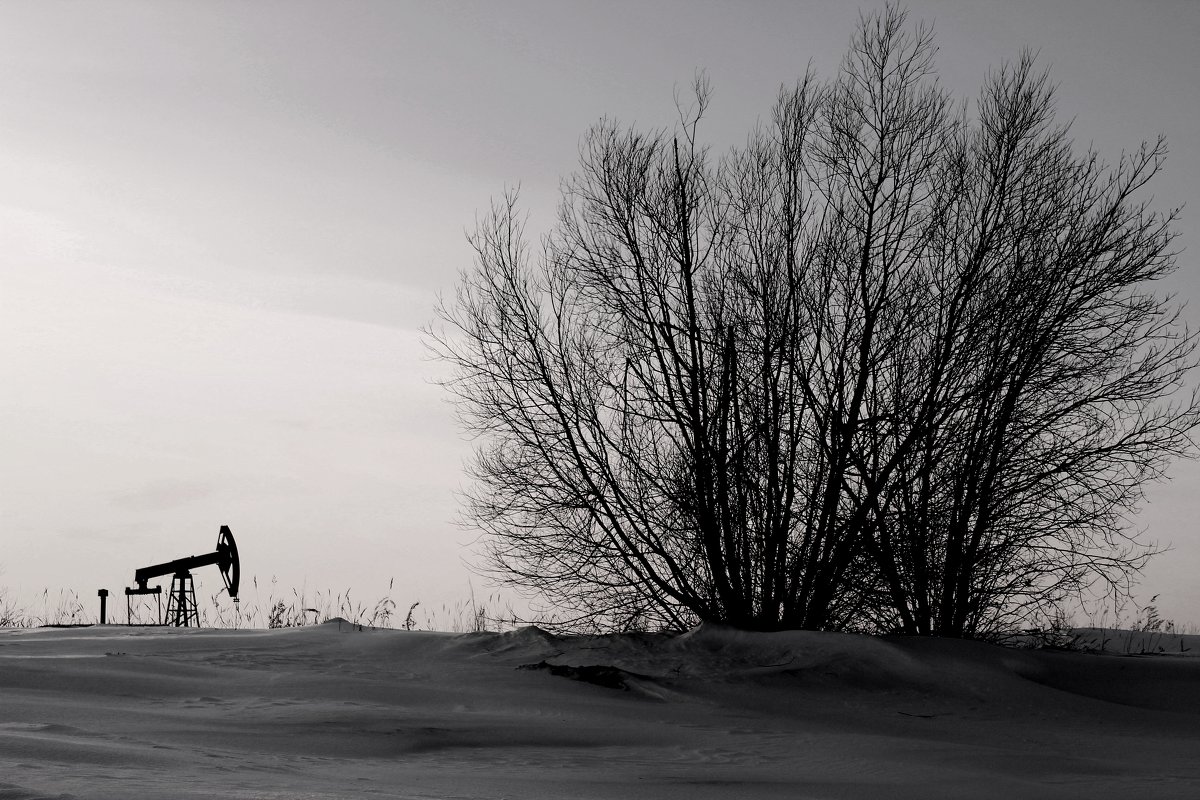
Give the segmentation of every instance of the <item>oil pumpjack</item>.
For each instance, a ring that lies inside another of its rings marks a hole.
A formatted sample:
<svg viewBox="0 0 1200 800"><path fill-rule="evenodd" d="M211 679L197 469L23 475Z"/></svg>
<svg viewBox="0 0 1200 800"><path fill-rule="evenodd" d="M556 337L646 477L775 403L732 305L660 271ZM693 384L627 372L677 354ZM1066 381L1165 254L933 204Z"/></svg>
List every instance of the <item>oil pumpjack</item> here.
<svg viewBox="0 0 1200 800"><path fill-rule="evenodd" d="M137 587L126 587L125 592L127 599L127 624L131 616L131 597L135 595L155 595L159 603L160 623L180 627L199 626L199 618L191 570L215 564L219 569L226 589L236 604L238 597L238 588L240 576L240 563L237 547L230 528L226 525L221 525L215 551L204 555L196 555L137 569L134 578ZM161 618L161 586L147 587L148 581L168 575L173 576L165 620Z"/></svg>

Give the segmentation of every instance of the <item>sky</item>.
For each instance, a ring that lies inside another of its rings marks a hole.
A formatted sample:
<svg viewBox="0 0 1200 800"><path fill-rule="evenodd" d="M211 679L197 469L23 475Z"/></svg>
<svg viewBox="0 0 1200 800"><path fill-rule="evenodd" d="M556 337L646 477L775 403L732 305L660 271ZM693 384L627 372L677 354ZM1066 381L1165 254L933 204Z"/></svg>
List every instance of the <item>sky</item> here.
<svg viewBox="0 0 1200 800"><path fill-rule="evenodd" d="M426 355L419 332L472 257L464 235L493 197L518 184L535 234L551 227L560 178L574 169L581 135L602 116L646 128L672 125L675 94L704 69L715 91L704 138L720 149L737 144L770 109L777 90L812 66L823 76L833 73L868 2L436 3L398 2L8 2L0 4L0 589L20 602L69 590L91 605L100 587L119 594L138 567L212 549L222 523L237 536L246 581L257 578L259 594L350 590L365 602L389 593L402 610L415 601L434 610L491 594L487 581L472 572L474 534L454 523L468 447L436 382L444 368ZM1110 161L1162 132L1171 146L1165 172L1151 185L1156 208L1181 207L1179 270L1166 288L1193 303L1185 318L1200 326L1200 54L1200 2L909 2L910 18L934 25L941 82L961 98L975 98L987 70L1032 48L1057 85L1059 116ZM1147 568L1138 602L1158 598L1160 615L1200 624L1200 463L1176 464L1170 482L1153 487L1131 525L1174 549ZM197 571L201 594L217 591L220 578Z"/></svg>

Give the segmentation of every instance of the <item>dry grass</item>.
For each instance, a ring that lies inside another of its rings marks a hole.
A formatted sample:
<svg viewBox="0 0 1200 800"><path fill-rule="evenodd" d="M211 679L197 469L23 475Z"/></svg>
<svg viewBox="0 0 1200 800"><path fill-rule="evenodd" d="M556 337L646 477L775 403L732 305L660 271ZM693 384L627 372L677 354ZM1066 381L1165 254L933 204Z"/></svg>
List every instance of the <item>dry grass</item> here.
<svg viewBox="0 0 1200 800"><path fill-rule="evenodd" d="M285 628L316 624L339 618L361 627L457 632L504 631L526 624L498 592L478 601L471 586L466 599L432 608L418 600L410 602L404 615L398 615L393 580L377 599L365 601L349 589L339 592L329 589L312 592L305 587L281 591L274 577L267 585L252 576L249 587L244 588L239 602L234 602L222 591L205 598L197 597L200 626L228 629ZM99 622L99 600L91 597L86 605L74 591L63 590L56 595L45 589L32 606L20 606L0 587L0 627L33 627L95 624ZM165 589L162 596L134 596L128 610L128 621L136 625L155 624L160 614L158 602L165 608L167 601ZM126 622L127 613L118 593L109 597L107 619L112 625Z"/></svg>
<svg viewBox="0 0 1200 800"><path fill-rule="evenodd" d="M53 596L47 588L43 590L32 607L21 606L9 598L6 590L0 589L0 627L35 627L51 625L79 625L92 624L98 621L98 613L89 616L75 591L61 590Z"/></svg>
<svg viewBox="0 0 1200 800"><path fill-rule="evenodd" d="M200 626L227 629L291 628L342 619L358 627L453 632L504 632L530 623L554 629L555 620L541 616L531 619L516 614L510 601L497 592L478 600L470 583L466 599L432 608L418 600L410 601L403 616L397 613L393 579L377 599L364 602L349 589L339 592L328 589L311 592L305 587L280 592L275 578L263 585L253 576L236 604L222 591L199 601ZM1124 606L1107 606L1081 624L1073 617L1060 613L1040 627L1014 635L1009 644L1130 655L1188 651L1180 637L1200 634L1200 625L1160 617L1156 594L1147 605L1127 614ZM18 605L4 588L0 586L0 627L34 627L96 624L99 620L98 598L91 597L86 605L73 590L61 590L55 595L45 588L30 607ZM134 597L129 620L134 624L155 624L159 613L154 598ZM118 594L109 597L108 622L119 625L126 619Z"/></svg>
<svg viewBox="0 0 1200 800"><path fill-rule="evenodd" d="M1096 606L1081 610L1087 621L1079 623L1074 616L1060 612L1038 628L1027 630L1014 638L1012 643L1026 646L1043 647L1104 654L1130 655L1179 654L1189 653L1192 649L1184 638L1200 634L1200 627L1194 623L1180 623L1160 615L1157 604L1159 595L1155 594L1145 606L1138 607L1125 598L1102 598Z"/></svg>
<svg viewBox="0 0 1200 800"><path fill-rule="evenodd" d="M386 592L373 601L362 602L348 589L339 593L329 589L311 592L305 587L279 592L276 580L272 579L268 588L251 578L251 592L243 592L241 602L235 604L222 593L211 596L208 605L200 608L201 625L222 628L287 628L315 624L339 618L361 627L458 632L501 631L517 627L522 623L497 593L478 603L471 586L467 600L433 609L422 604L419 599L410 603L403 618L397 613L398 603L393 599L394 579L390 581Z"/></svg>

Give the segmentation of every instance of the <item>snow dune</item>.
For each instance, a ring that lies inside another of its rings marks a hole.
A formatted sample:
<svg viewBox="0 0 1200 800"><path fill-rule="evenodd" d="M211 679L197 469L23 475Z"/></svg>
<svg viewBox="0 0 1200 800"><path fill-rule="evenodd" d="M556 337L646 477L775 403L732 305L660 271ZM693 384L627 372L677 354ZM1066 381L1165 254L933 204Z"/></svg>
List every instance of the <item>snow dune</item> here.
<svg viewBox="0 0 1200 800"><path fill-rule="evenodd" d="M668 798L1200 798L1200 659L1177 655L1123 656L1005 649L980 643L807 633L751 634L704 626L681 636L555 637L532 627L505 634L450 634L366 629L337 620L318 626L269 632L108 627L0 631L0 800L43 798ZM1200 637L1175 637L1167 647L1200 654Z"/></svg>

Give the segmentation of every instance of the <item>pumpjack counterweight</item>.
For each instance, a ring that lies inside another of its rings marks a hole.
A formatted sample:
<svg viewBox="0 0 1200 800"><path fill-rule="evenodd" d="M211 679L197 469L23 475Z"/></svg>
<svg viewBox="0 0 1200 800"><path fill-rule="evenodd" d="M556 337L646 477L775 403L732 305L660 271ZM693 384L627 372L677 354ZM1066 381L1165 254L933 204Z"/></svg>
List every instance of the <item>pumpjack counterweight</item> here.
<svg viewBox="0 0 1200 800"><path fill-rule="evenodd" d="M199 615L195 600L194 582L190 570L213 565L219 568L226 589L233 600L237 602L240 577L240 561L236 544L231 531L227 525L221 525L215 551L202 555L196 555L137 569L134 576L136 587L127 587L125 591L127 598L127 624L131 616L131 596L153 594L159 602L158 610L160 623L181 627L199 626ZM149 581L166 576L172 575L171 591L168 598L167 615L165 622L161 619L161 596L162 590L160 586L148 587Z"/></svg>

